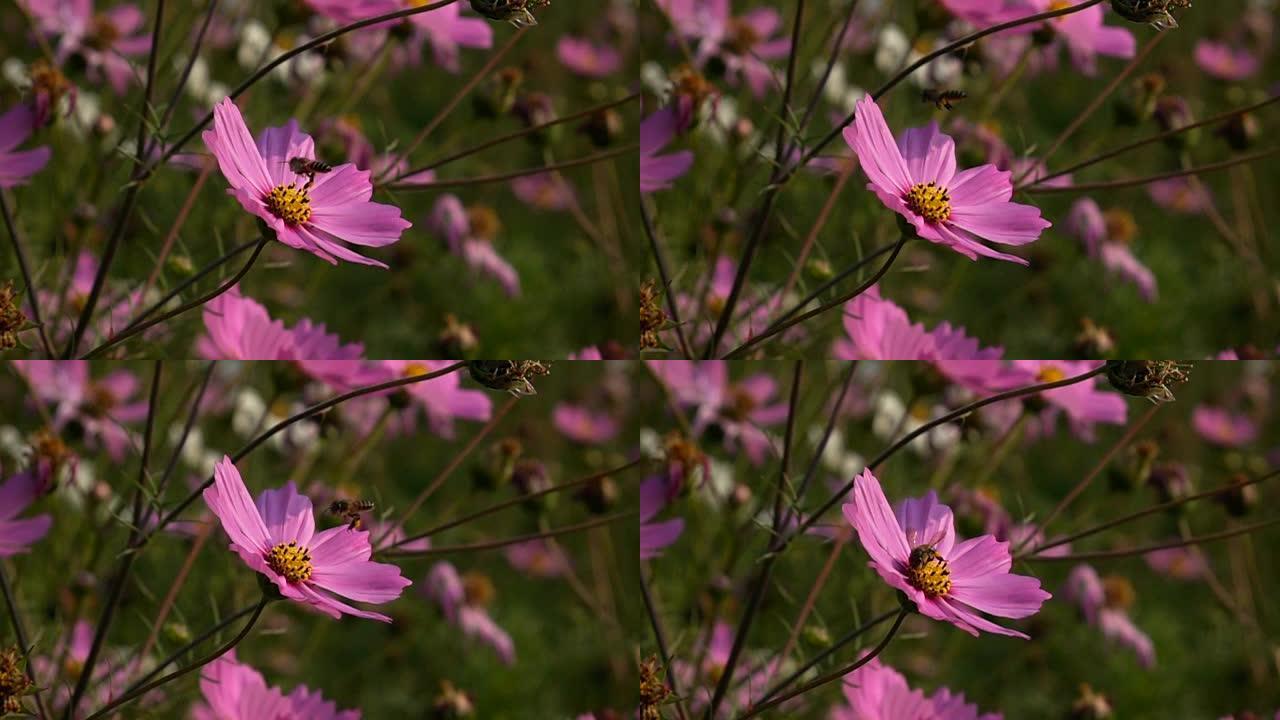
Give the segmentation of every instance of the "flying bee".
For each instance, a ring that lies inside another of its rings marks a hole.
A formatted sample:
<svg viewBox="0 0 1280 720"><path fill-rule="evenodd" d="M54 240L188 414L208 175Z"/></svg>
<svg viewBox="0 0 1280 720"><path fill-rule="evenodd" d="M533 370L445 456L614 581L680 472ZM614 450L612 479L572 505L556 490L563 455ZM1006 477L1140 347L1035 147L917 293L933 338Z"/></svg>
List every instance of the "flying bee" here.
<svg viewBox="0 0 1280 720"><path fill-rule="evenodd" d="M316 159L309 159L302 157L294 157L289 159L287 164L292 172L298 175L304 175L308 177L308 181L304 187L308 189L313 185L317 174L327 174L333 170L333 166L323 161Z"/></svg>
<svg viewBox="0 0 1280 720"><path fill-rule="evenodd" d="M361 514L375 509L372 501L336 499L326 508L329 514L349 522L348 529L355 530L361 525Z"/></svg>
<svg viewBox="0 0 1280 720"><path fill-rule="evenodd" d="M952 110L955 105L967 98L967 93L962 90L948 90L928 89L922 91L922 100L925 102L932 102L940 110Z"/></svg>

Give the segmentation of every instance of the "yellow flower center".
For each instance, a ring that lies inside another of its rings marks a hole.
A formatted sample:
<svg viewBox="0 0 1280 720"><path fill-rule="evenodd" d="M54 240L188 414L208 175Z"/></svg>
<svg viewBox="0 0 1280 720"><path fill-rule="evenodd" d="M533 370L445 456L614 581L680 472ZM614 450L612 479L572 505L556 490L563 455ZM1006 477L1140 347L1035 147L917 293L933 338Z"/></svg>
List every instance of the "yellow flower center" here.
<svg viewBox="0 0 1280 720"><path fill-rule="evenodd" d="M311 217L311 210L309 194L306 187L299 188L293 183L286 185L277 186L272 189L265 201L271 212L289 224L297 226L306 223Z"/></svg>
<svg viewBox="0 0 1280 720"><path fill-rule="evenodd" d="M929 221L935 223L947 221L951 215L951 208L949 191L933 182L914 185L907 195L906 202L909 208Z"/></svg>
<svg viewBox="0 0 1280 720"><path fill-rule="evenodd" d="M313 568L310 550L295 543L291 542L278 544L271 549L266 558L270 567L291 582L300 582L309 580L312 576Z"/></svg>
<svg viewBox="0 0 1280 720"><path fill-rule="evenodd" d="M1041 368L1036 377L1038 382L1044 383L1057 382L1066 378L1065 372L1058 366L1048 365Z"/></svg>
<svg viewBox="0 0 1280 720"><path fill-rule="evenodd" d="M430 372L430 368L421 363L412 362L404 365L402 372L402 376L406 378L419 376L427 374Z"/></svg>
<svg viewBox="0 0 1280 720"><path fill-rule="evenodd" d="M952 584L949 567L944 558L931 546L924 545L914 548L909 556L908 580L915 587L930 597L944 596L950 591Z"/></svg>

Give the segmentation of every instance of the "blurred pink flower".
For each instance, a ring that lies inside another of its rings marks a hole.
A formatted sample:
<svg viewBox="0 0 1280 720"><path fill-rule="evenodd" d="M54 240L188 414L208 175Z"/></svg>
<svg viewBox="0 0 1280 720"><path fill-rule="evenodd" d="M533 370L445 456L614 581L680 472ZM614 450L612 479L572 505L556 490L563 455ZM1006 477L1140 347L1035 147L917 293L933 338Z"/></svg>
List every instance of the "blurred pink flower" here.
<svg viewBox="0 0 1280 720"><path fill-rule="evenodd" d="M1197 546L1168 548L1149 552L1143 556L1150 567L1158 572L1179 580L1192 580L1203 579L1207 575L1209 568L1203 552Z"/></svg>
<svg viewBox="0 0 1280 720"><path fill-rule="evenodd" d="M881 297L878 285L873 287L847 303L844 308L844 327L849 339L838 340L832 349L837 359L927 360L998 359L1004 353L1001 347L982 348L978 340L968 336L962 327L953 327L947 322L941 323L931 332L926 330L922 324L910 322L905 310L891 301Z"/></svg>
<svg viewBox="0 0 1280 720"><path fill-rule="evenodd" d="M910 221L920 237L951 248L975 261L979 255L1027 265L1028 261L1019 257L998 252L984 244L983 240L1012 245L1024 245L1036 241L1044 229L1051 226L1035 207L1010 202L1012 187L1009 173L988 165L957 172L953 140L939 131L937 124L907 130L895 142L880 110L869 95L857 103L855 125L844 130L845 140L857 154L862 168L870 181L867 187L875 193L885 205Z"/></svg>
<svg viewBox="0 0 1280 720"><path fill-rule="evenodd" d="M714 623L709 643L700 638L688 656L702 658L701 666L697 667L685 660L672 660L672 669L682 689L691 696L690 707L695 713L701 713L709 704L715 686L726 668L733 644L735 632L733 626L721 619ZM764 695L779 666L779 660L775 658L763 662L748 674L746 668L741 669L745 676L735 682L735 688L731 690L716 716L718 720L735 717L734 709L744 710ZM744 666L748 660L741 658Z"/></svg>
<svg viewBox="0 0 1280 720"><path fill-rule="evenodd" d="M1043 417L1051 423L1057 410L1065 413L1076 435L1087 440L1093 440L1093 426L1099 423L1112 424L1123 424L1127 417L1127 404L1122 396L1115 392L1100 389L1097 376L1071 385L1046 391L1040 394L1049 407ZM1022 373L1021 379L1014 377L1012 387L1052 382L1082 374L1100 365L1096 361L1016 360L1011 363L1013 371Z"/></svg>
<svg viewBox="0 0 1280 720"><path fill-rule="evenodd" d="M509 563L515 568L533 577L548 578L562 576L572 567L571 561L559 546L545 540L532 540L508 546L505 550L505 555Z"/></svg>
<svg viewBox="0 0 1280 720"><path fill-rule="evenodd" d="M1106 638L1134 650L1142 666L1149 669L1155 666L1156 660L1154 646L1150 638L1135 625L1123 607L1118 604L1119 597L1108 597L1107 586L1091 565L1079 564L1073 568L1068 577L1066 587L1063 594L1065 599L1076 603L1087 623L1098 627Z"/></svg>
<svg viewBox="0 0 1280 720"><path fill-rule="evenodd" d="M552 415L553 423L557 430L570 439L583 444L597 444L606 442L616 436L619 430L618 422L607 412L594 412L585 407L568 403L560 403L555 406Z"/></svg>
<svg viewBox="0 0 1280 720"><path fill-rule="evenodd" d="M1194 182L1188 178L1174 178L1152 182L1147 185L1148 194L1162 208L1186 214L1201 214L1212 206L1212 198L1203 184Z"/></svg>
<svg viewBox="0 0 1280 720"><path fill-rule="evenodd" d="M122 461L133 444L133 435L124 425L140 422L146 418L148 409L146 401L132 401L141 388L138 379L129 370L115 370L97 379L90 377L90 363L86 361L37 361L15 360L12 365L28 382L36 401L52 405L53 430L60 431L73 422L82 429L86 442L92 447L101 446L115 463Z"/></svg>
<svg viewBox="0 0 1280 720"><path fill-rule="evenodd" d="M463 47L479 49L492 48L493 30L487 20L462 13L462 3L454 3L431 11L411 16L411 22L424 33L431 45L435 63L451 73L459 72L459 49Z"/></svg>
<svg viewBox="0 0 1280 720"><path fill-rule="evenodd" d="M391 618L383 614L361 610L340 600L338 596L365 603L382 604L397 599L411 582L402 576L398 566L370 561L372 551L368 532L341 525L316 533L311 499L299 494L291 481L281 489L262 491L255 505L237 469L228 456L214 468L215 485L205 490L203 496L210 509L218 518L231 540L231 548L247 565L273 582L281 595L337 619L345 614L389 623Z"/></svg>
<svg viewBox="0 0 1280 720"><path fill-rule="evenodd" d="M238 661L234 649L202 668L200 683L203 702L195 705L191 712L191 720L303 720L360 720L362 714L357 710L340 711L334 702L325 700L319 691L310 691L306 686L299 686L287 696L277 687L267 685L261 673L250 666Z"/></svg>
<svg viewBox="0 0 1280 720"><path fill-rule="evenodd" d="M931 697L925 696L922 690L910 688L904 675L874 658L862 666L843 677L843 690L846 704L832 708L827 720L1000 720L1001 715L997 713L980 714L976 705L966 703L963 694L952 694L948 688L941 688Z"/></svg>
<svg viewBox="0 0 1280 720"><path fill-rule="evenodd" d="M1100 55L1125 59L1132 58L1136 52L1136 38L1127 28L1104 25L1105 11L1101 5L1095 5L1082 11L1045 21L1043 25L1051 28L1055 35L1066 48L1074 66L1083 74L1091 76L1097 73L1096 57ZM1026 0L1031 15L1065 7L1059 0ZM1035 26L1027 26L1026 33L1035 30Z"/></svg>
<svg viewBox="0 0 1280 720"><path fill-rule="evenodd" d="M435 602L447 620L458 627L466 635L477 639L490 646L504 663L511 665L515 663L516 657L513 639L490 616L479 597L474 597L453 565L447 562L439 562L432 567L422 586L422 592Z"/></svg>
<svg viewBox="0 0 1280 720"><path fill-rule="evenodd" d="M449 439L453 436L453 419L460 419L478 421L487 421L493 412L489 394L480 390L465 389L461 385L461 374L454 372L433 379L409 384L398 391L407 392L414 405L425 413L431 432ZM432 360L383 360L373 364L380 372L379 382L424 375L443 368L448 362ZM412 428L416 410L412 406L400 415L407 431Z"/></svg>
<svg viewBox="0 0 1280 720"><path fill-rule="evenodd" d="M492 239L476 232L469 213L457 196L447 193L437 200L429 224L432 230L443 238L452 253L462 258L467 265L481 274L486 274L496 279L508 296L516 297L521 294L519 276L514 267L498 254L492 243Z"/></svg>
<svg viewBox="0 0 1280 720"><path fill-rule="evenodd" d="M606 77L618 71L621 66L622 59L620 54L615 48L608 45L596 44L586 39L565 35L557 42L557 55L563 65L573 72L583 76L598 78Z"/></svg>
<svg viewBox="0 0 1280 720"><path fill-rule="evenodd" d="M713 57L717 57L723 62L727 79L732 83L745 82L756 98L762 98L774 85L774 75L768 61L786 58L790 52L791 41L785 36L772 37L783 29L779 11L770 7L757 7L737 16L730 15L730 0L658 0L658 6L665 10L678 33L698 41L694 54L695 63L700 67Z"/></svg>
<svg viewBox="0 0 1280 720"><path fill-rule="evenodd" d="M35 472L29 470L0 482L0 558L28 552L31 545L45 536L52 525L52 518L48 513L18 520L18 515L43 494L46 485L39 480Z"/></svg>
<svg viewBox="0 0 1280 720"><path fill-rule="evenodd" d="M571 209L577 202L573 188L559 173L539 173L514 179L511 183L512 190L518 199L530 206L538 209L552 211L561 211Z"/></svg>
<svg viewBox="0 0 1280 720"><path fill-rule="evenodd" d="M1106 220L1098 204L1090 198L1082 198L1074 203L1070 211L1067 226L1068 231L1080 239L1090 257L1097 260L1111 272L1135 285L1144 299L1153 303L1158 297L1157 281L1154 275L1133 253L1125 242L1112 239L1108 232Z"/></svg>
<svg viewBox="0 0 1280 720"><path fill-rule="evenodd" d="M1195 46L1194 57L1198 66L1211 76L1227 81L1240 81L1253 75L1261 68L1261 61L1255 53L1247 49L1222 42L1216 42L1206 39L1200 39Z"/></svg>
<svg viewBox="0 0 1280 720"><path fill-rule="evenodd" d="M639 517L640 529L640 559L647 559L659 556L662 550L675 542L684 530L684 521L681 517L659 522L651 522L669 502L667 482L662 477L655 476L646 479L640 486L640 513Z"/></svg>
<svg viewBox="0 0 1280 720"><path fill-rule="evenodd" d="M24 184L29 180L30 176L41 170L49 162L51 150L47 145L23 151L14 151L18 146L27 140L33 132L35 120L35 112L27 104L18 104L0 116L0 187L9 188Z"/></svg>
<svg viewBox="0 0 1280 720"><path fill-rule="evenodd" d="M274 232L279 241L291 247L305 250L335 265L340 260L386 268L385 264L354 252L343 243L372 247L383 247L398 242L403 231L411 226L395 206L371 202L372 190L369 171L361 171L351 164L336 165L330 172L309 177L295 173L290 167L292 158L315 159L313 138L300 132L295 119L282 127L266 128L255 144L239 110L229 97L214 107L214 127L201 136L231 186L229 191L247 211L262 219Z"/></svg>
<svg viewBox="0 0 1280 720"><path fill-rule="evenodd" d="M124 95L136 74L127 57L147 54L150 48L150 38L146 30L146 17L136 4L121 4L96 13L92 0L23 0L36 22L39 31L47 36L60 36L55 52L56 63L65 64L73 55L83 58L90 78L99 82L104 73L116 95Z"/></svg>
<svg viewBox="0 0 1280 720"><path fill-rule="evenodd" d="M201 336L197 342L197 353L206 359L269 360L313 359L318 360L353 360L363 356L363 346L358 343L343 345L337 335L327 333L324 324L315 324L304 318L292 330L287 328L281 320L271 320L265 307L256 301L240 294L239 288L235 287L204 305L202 312L207 335Z"/></svg>
<svg viewBox="0 0 1280 720"><path fill-rule="evenodd" d="M736 383L730 382L728 364L721 361L651 361L648 366L669 388L676 403L695 409L691 430L697 436L713 425L718 426L723 434L726 447L733 450L740 446L752 464L763 464L772 443L763 428L784 422L788 411L787 403L773 400L778 390L776 381L769 374L761 373L747 377Z"/></svg>
<svg viewBox="0 0 1280 720"><path fill-rule="evenodd" d="M657 154L677 135L679 127L678 115L673 108L664 108L641 120L640 131L640 193L647 194L670 188L674 180L685 174L693 164L694 156L692 152L687 150L661 155Z"/></svg>
<svg viewBox="0 0 1280 720"><path fill-rule="evenodd" d="M1258 436L1258 425L1247 415L1240 413L1234 413L1226 409L1206 404L1200 404L1193 410L1192 419L1193 427L1199 435L1210 443L1223 447L1240 447L1252 443Z"/></svg>
<svg viewBox="0 0 1280 720"><path fill-rule="evenodd" d="M48 655L32 658L36 677L41 686L51 690L53 710L62 710L70 700L75 685L89 656L93 642L94 626L83 620L79 620L52 645ZM141 657L127 655L113 648L104 648L93 670L92 682L85 700L85 705L102 706L123 694L141 664ZM152 694L143 698L144 704L153 701Z"/></svg>
<svg viewBox="0 0 1280 720"><path fill-rule="evenodd" d="M905 593L923 615L950 623L975 636L981 631L1029 639L1028 635L990 622L981 613L1010 618L1024 618L1036 613L1051 595L1042 589L1037 578L1009 573L1012 561L1008 545L987 534L957 543L951 509L939 503L935 493L900 503L895 514L882 491L878 479L867 469L855 479L854 502L841 506L846 519L855 527L861 544L871 558L870 566L891 586Z"/></svg>

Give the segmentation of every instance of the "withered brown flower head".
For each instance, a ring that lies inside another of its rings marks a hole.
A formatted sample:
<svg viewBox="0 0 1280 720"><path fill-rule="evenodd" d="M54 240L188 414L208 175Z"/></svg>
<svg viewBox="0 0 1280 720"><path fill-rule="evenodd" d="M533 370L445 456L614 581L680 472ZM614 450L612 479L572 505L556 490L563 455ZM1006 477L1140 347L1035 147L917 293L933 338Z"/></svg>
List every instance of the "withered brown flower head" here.
<svg viewBox="0 0 1280 720"><path fill-rule="evenodd" d="M468 368L472 379L488 388L505 391L515 396L525 396L537 394L532 382L532 378L550 375L550 364L539 361L476 360L468 362Z"/></svg>
<svg viewBox="0 0 1280 720"><path fill-rule="evenodd" d="M1106 374L1112 386L1121 392L1131 396L1146 397L1154 403L1171 402L1175 399L1170 386L1188 382L1191 364L1172 361L1131 361L1111 360L1106 363Z"/></svg>

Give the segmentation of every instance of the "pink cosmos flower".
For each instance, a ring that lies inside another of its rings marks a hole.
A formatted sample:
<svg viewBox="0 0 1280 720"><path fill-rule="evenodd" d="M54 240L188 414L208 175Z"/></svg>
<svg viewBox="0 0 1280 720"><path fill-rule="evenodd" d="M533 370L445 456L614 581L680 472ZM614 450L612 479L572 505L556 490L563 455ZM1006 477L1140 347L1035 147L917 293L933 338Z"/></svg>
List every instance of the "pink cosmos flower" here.
<svg viewBox="0 0 1280 720"><path fill-rule="evenodd" d="M920 323L911 323L904 309L881 296L878 285L872 288L845 304L843 324L849 339L837 341L832 349L837 359L922 360L960 360L999 359L1004 351L999 347L982 348L978 340L967 336L963 327L953 327L944 321L930 333Z"/></svg>
<svg viewBox="0 0 1280 720"><path fill-rule="evenodd" d="M0 187L9 188L25 184L31 176L42 169L51 157L51 148L44 146L22 151L14 151L18 146L27 140L35 126L35 114L31 107L25 104L18 104L0 116Z"/></svg>
<svg viewBox="0 0 1280 720"><path fill-rule="evenodd" d="M619 430L618 422L608 412L594 412L585 407L568 403L558 403L553 410L552 417L553 423L557 430L570 439L583 444L598 444L606 442L616 436Z"/></svg>
<svg viewBox="0 0 1280 720"><path fill-rule="evenodd" d="M1001 715L997 713L980 714L976 705L966 703L963 694L952 694L948 688L941 688L930 698L920 690L910 688L904 676L896 670L875 658L843 678L843 688L846 704L832 709L827 720L1000 720Z"/></svg>
<svg viewBox="0 0 1280 720"><path fill-rule="evenodd" d="M668 15L677 32L698 41L694 61L700 66L713 57L719 57L724 65L727 79L732 83L744 81L758 99L764 97L774 80L773 71L767 61L785 58L790 52L790 41L785 35L774 38L782 29L781 15L775 8L759 7L735 17L730 12L730 0L658 0L658 4Z"/></svg>
<svg viewBox="0 0 1280 720"><path fill-rule="evenodd" d="M33 471L28 470L0 483L0 558L28 552L31 545L45 536L51 527L52 519L50 515L44 514L18 520L18 515L43 494L45 483L41 482Z"/></svg>
<svg viewBox="0 0 1280 720"><path fill-rule="evenodd" d="M42 687L50 689L53 700L52 705L55 710L62 710L68 703L90 652L95 632L94 626L80 619L54 643L49 654L32 659L37 680ZM123 694L142 663L135 653L131 657L114 648L104 648L94 668L92 682L84 704L97 707L104 705ZM143 698L144 703L151 703L155 696L149 695Z"/></svg>
<svg viewBox="0 0 1280 720"><path fill-rule="evenodd" d="M1097 626L1106 638L1133 650L1142 666L1149 669L1155 666L1156 660L1154 646L1150 638L1135 625L1119 600L1118 594L1109 594L1106 584L1093 567L1086 564L1078 564L1069 574L1064 594L1065 598L1076 603L1087 623Z"/></svg>
<svg viewBox="0 0 1280 720"><path fill-rule="evenodd" d="M431 46L435 63L451 73L459 72L459 49L463 47L478 49L492 48L493 30L489 23L484 19L463 14L462 3L455 3L432 11L411 16L411 22L424 33Z"/></svg>
<svg viewBox="0 0 1280 720"><path fill-rule="evenodd" d="M265 130L255 143L238 108L229 97L214 107L214 127L201 135L231 186L229 191L247 211L262 219L275 233L278 240L290 247L305 250L335 265L340 260L386 268L386 264L355 253L346 244L380 248L395 243L411 224L402 218L398 207L371 202L372 190L369 171L361 171L351 164L336 165L330 172L309 177L295 173L289 165L292 158L316 159L312 137L299 132L297 122Z"/></svg>
<svg viewBox="0 0 1280 720"><path fill-rule="evenodd" d="M678 116L674 108L666 108L656 112L642 120L640 128L640 190L643 195L670 188L674 180L685 174L693 164L694 156L692 152L687 150L661 155L657 154L677 135L679 128Z"/></svg>
<svg viewBox="0 0 1280 720"><path fill-rule="evenodd" d="M662 550L675 542L683 532L684 520L679 518L653 523L654 519L668 503L668 484L663 478L656 476L646 479L642 484L640 490L640 559L647 559L659 556Z"/></svg>
<svg viewBox="0 0 1280 720"><path fill-rule="evenodd" d="M1083 74L1091 76L1097 72L1097 55L1126 59L1131 58L1136 54L1136 38L1127 28L1104 25L1105 10L1102 6L1096 5L1082 11L1045 21L1044 25L1052 29L1056 37L1066 48L1074 66ZM1031 15L1065 7L1058 0L1026 0ZM1033 32L1036 26L1027 26L1024 32Z"/></svg>
<svg viewBox="0 0 1280 720"><path fill-rule="evenodd" d="M561 37L557 44L557 55L563 65L574 73L587 77L600 78L606 77L618 71L621 66L621 55L615 48L608 45L596 44L586 39L566 35Z"/></svg>
<svg viewBox="0 0 1280 720"><path fill-rule="evenodd" d="M515 664L516 657L513 639L492 618L484 607L485 593L470 588L453 565L447 562L440 562L433 566L423 584L422 591L435 602L449 622L459 627L465 635L475 638L490 646L506 665Z"/></svg>
<svg viewBox="0 0 1280 720"><path fill-rule="evenodd" d="M990 622L981 613L1010 618L1023 618L1035 614L1051 595L1042 589L1037 578L1009 573L1012 562L1008 542L1000 542L988 534L957 543L951 509L937 502L936 492L900 503L895 514L883 493L879 481L868 469L855 479L854 502L842 506L843 513L857 532L861 544L871 558L870 566L891 586L905 593L923 615L949 623L975 636L981 631L1029 639L1028 635Z"/></svg>
<svg viewBox="0 0 1280 720"><path fill-rule="evenodd" d="M487 236L488 230L480 231L475 227L467 210L456 195L446 194L437 200L429 224L432 230L444 238L450 251L461 258L477 273L493 277L510 297L518 297L521 293L519 275L515 268L498 254L492 243L492 238Z"/></svg>
<svg viewBox="0 0 1280 720"><path fill-rule="evenodd" d="M568 210L577 204L577 199L572 186L558 173L539 173L514 179L511 183L511 188L516 197L526 204L539 210L558 211Z"/></svg>
<svg viewBox="0 0 1280 720"><path fill-rule="evenodd" d="M231 547L249 567L266 576L284 597L303 604L333 618L346 614L390 623L391 618L382 614L358 609L337 598L341 596L360 602L383 604L396 599L411 582L402 576L398 566L370 561L372 551L368 532L341 525L316 533L311 499L298 493L292 481L279 489L261 492L255 505L237 469L228 456L215 467L215 485L203 491L204 499L231 539Z"/></svg>
<svg viewBox="0 0 1280 720"><path fill-rule="evenodd" d="M1193 182L1194 178L1174 178L1153 182L1147 185L1148 194L1162 208L1185 214L1202 214L1213 205L1213 200L1203 183Z"/></svg>
<svg viewBox="0 0 1280 720"><path fill-rule="evenodd" d="M1193 427L1200 436L1212 444L1222 447L1240 447L1251 443L1258 437L1258 426L1248 415L1231 412L1227 409L1200 403L1194 410L1192 417Z"/></svg>
<svg viewBox="0 0 1280 720"><path fill-rule="evenodd" d="M701 666L697 666L685 660L673 660L672 668L681 688L691 695L690 708L696 713L701 713L709 704L716 684L726 668L733 644L735 632L733 625L718 619L713 627L709 642L698 641L690 653L691 657L702 658ZM726 719L736 716L733 709L745 709L764 695L779 666L777 658L760 662L741 656L739 668L744 675L741 679L735 678L734 689L730 690L716 717ZM747 666L760 668L748 673Z"/></svg>
<svg viewBox="0 0 1280 720"><path fill-rule="evenodd" d="M750 376L735 383L729 380L728 364L721 361L672 361L650 361L649 367L669 387L676 402L696 409L691 430L697 436L714 424L723 432L725 445L731 450L740 447L752 463L758 465L764 462L772 444L763 428L784 422L788 411L786 402L773 402L778 390L776 381L770 375L762 373Z"/></svg>
<svg viewBox="0 0 1280 720"><path fill-rule="evenodd" d="M1207 574L1209 570L1207 561L1202 551L1195 546L1188 547L1167 548L1147 553L1144 557L1150 567L1156 571L1176 579L1185 581L1203 579Z"/></svg>
<svg viewBox="0 0 1280 720"><path fill-rule="evenodd" d="M327 333L324 324L314 324L308 319L303 319L292 329L287 328L281 320L272 320L264 306L252 299L242 295L236 287L205 304L202 313L207 334L197 341L197 353L206 359L269 360L354 360L363 356L363 346L358 343L344 345L336 334Z"/></svg>
<svg viewBox="0 0 1280 720"><path fill-rule="evenodd" d="M511 545L506 548L504 553L511 566L533 577L544 578L558 577L567 573L572 567L571 560L558 545L546 540L533 540Z"/></svg>
<svg viewBox="0 0 1280 720"><path fill-rule="evenodd" d="M1201 38L1197 43L1194 52L1196 64L1207 73L1219 79L1232 82L1243 80L1253 75L1260 69L1261 61L1256 54L1244 48Z"/></svg>
<svg viewBox="0 0 1280 720"><path fill-rule="evenodd" d="M150 50L150 38L146 31L146 17L136 4L121 4L100 12L94 12L93 0L23 0L36 21L40 32L50 36L60 36L55 54L57 63L63 64L74 55L83 58L91 79L98 81L104 73L116 95L124 95L136 74L127 57L145 55Z"/></svg>
<svg viewBox="0 0 1280 720"><path fill-rule="evenodd" d="M436 378L407 385L400 389L408 393L414 405L401 414L401 430L410 431L413 427L418 408L425 414L431 431L443 437L449 438L453 437L453 419L462 419L482 422L490 419L492 412L492 404L489 394L480 390L464 389L461 384L461 375L455 372ZM372 363L380 374L377 382L423 375L442 368L449 363L432 360L385 360Z"/></svg>
<svg viewBox="0 0 1280 720"><path fill-rule="evenodd" d="M1144 299L1153 303L1158 297L1157 281L1154 275L1133 253L1125 242L1112 240L1108 232L1106 221L1100 208L1095 201L1089 198L1082 198L1074 203L1070 211L1068 222L1068 230L1082 241L1090 257L1099 260L1108 270L1135 285Z"/></svg>
<svg viewBox="0 0 1280 720"><path fill-rule="evenodd" d="M204 702L192 707L191 720L301 720L360 720L362 714L357 710L338 711L336 704L323 698L320 692L310 690L305 686L299 686L287 696L279 688L267 685L263 675L252 667L238 661L234 649L203 668L201 672L200 687Z"/></svg>
<svg viewBox="0 0 1280 720"><path fill-rule="evenodd" d="M935 122L924 128L909 129L895 142L879 108L869 95L856 105L854 125L844 130L845 140L859 157L860 163L870 182L868 186L885 205L909 220L922 238L941 244L975 260L980 255L1027 265L1026 259L998 252L983 244L983 240L1017 246L1033 242L1052 224L1042 218L1038 208L1011 202L1012 186L1009 174L989 164L957 172L954 144L950 137L941 133Z"/></svg>
<svg viewBox="0 0 1280 720"><path fill-rule="evenodd" d="M86 442L92 447L102 447L113 461L122 462L133 443L133 434L124 425L145 420L148 410L146 400L132 400L142 386L132 371L116 370L96 379L90 378L90 364L85 361L34 361L14 360L12 365L28 381L36 401L52 405L53 430L59 431L73 423L82 429Z"/></svg>
<svg viewBox="0 0 1280 720"><path fill-rule="evenodd" d="M1034 14L1027 6L1026 0L941 0L941 4L956 17L979 28L986 28L1019 18Z"/></svg>

